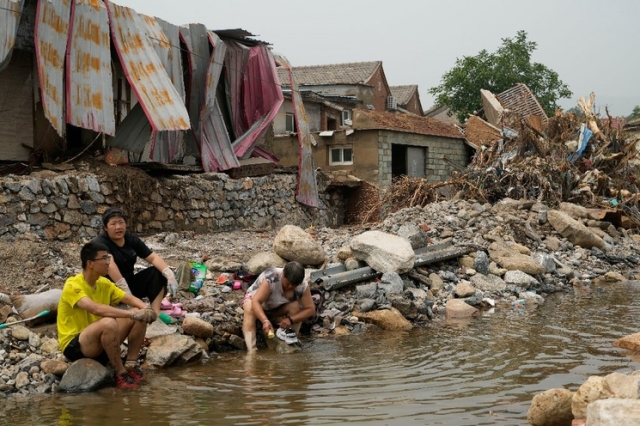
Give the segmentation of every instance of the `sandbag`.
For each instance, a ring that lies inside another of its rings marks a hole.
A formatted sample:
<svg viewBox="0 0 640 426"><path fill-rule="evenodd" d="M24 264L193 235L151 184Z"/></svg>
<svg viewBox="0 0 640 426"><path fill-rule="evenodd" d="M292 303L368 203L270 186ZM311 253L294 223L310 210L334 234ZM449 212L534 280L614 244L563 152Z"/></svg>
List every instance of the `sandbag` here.
<svg viewBox="0 0 640 426"><path fill-rule="evenodd" d="M62 289L53 289L41 293L26 295L17 295L11 296L11 303L22 319L26 319L36 315L45 310L49 310L50 314L32 321L28 325L32 326L41 323L46 322L48 319L56 316L58 304L62 293Z"/></svg>

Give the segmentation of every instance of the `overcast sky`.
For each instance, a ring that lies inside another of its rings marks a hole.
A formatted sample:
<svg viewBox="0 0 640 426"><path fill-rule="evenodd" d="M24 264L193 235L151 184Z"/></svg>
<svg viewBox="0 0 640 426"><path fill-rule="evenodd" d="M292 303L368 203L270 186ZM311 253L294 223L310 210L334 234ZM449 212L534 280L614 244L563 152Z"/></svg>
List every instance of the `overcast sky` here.
<svg viewBox="0 0 640 426"><path fill-rule="evenodd" d="M603 115L605 105L614 116L629 115L635 105L640 105L640 57L637 48L640 38L640 0L539 0L530 2L499 0L329 0L319 1L297 0L114 0L115 3L131 7L142 13L162 18L174 24L203 23L210 29L243 28L272 44L274 51L285 55L294 66L382 60L389 85L418 84L423 108L427 109L433 105L433 97L428 94L428 89L439 84L443 74L454 66L456 58L475 55L483 49L493 52L502 44L501 38L514 37L518 30L526 30L529 40L539 43L532 59L556 71L573 93L573 98L561 100L560 105L567 109L575 106L578 98L595 92L597 105Z"/></svg>

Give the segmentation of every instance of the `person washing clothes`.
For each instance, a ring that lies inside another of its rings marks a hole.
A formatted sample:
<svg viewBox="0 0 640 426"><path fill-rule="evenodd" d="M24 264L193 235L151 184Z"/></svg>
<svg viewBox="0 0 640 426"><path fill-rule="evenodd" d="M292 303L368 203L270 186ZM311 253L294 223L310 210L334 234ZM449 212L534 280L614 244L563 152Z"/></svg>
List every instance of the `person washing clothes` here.
<svg viewBox="0 0 640 426"><path fill-rule="evenodd" d="M128 232L126 220L123 210L116 208L110 208L104 213L102 220L104 232L93 240L106 245L113 258L109 266L107 278L116 283L116 286L140 299L147 297L153 310L160 315L162 300L167 292L173 297L177 296L178 284L173 272L159 255L155 253L137 236ZM134 266L139 256L152 265L134 275Z"/></svg>
<svg viewBox="0 0 640 426"><path fill-rule="evenodd" d="M296 336L302 322L315 314L315 305L312 298L309 284L305 277L305 272L302 264L293 261L287 263L284 268L270 268L261 273L254 282L247 290L243 302L244 315L243 320L243 333L248 352L253 352L257 351L256 334L256 318L262 323L262 330L267 334L274 331L271 320L276 321L282 330L293 329Z"/></svg>

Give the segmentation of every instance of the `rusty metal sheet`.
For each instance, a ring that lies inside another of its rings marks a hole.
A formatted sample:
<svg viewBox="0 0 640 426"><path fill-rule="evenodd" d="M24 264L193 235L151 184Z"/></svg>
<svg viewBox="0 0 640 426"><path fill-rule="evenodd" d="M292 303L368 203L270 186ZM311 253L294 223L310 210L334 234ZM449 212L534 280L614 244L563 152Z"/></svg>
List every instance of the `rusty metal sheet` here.
<svg viewBox="0 0 640 426"><path fill-rule="evenodd" d="M247 158L251 153L255 145L266 133L276 116L284 99L277 75L275 61L272 53L265 45L250 47L250 54L244 72L242 91L244 98L241 106L245 119L251 126L240 138L233 143L234 151L239 158Z"/></svg>
<svg viewBox="0 0 640 426"><path fill-rule="evenodd" d="M228 98L227 103L230 109L232 120L234 138L239 137L246 132L249 126L245 119L243 113L241 92L242 90L243 77L250 53L250 48L230 39L227 43L228 48L226 61L226 77Z"/></svg>
<svg viewBox="0 0 640 426"><path fill-rule="evenodd" d="M188 72L190 84L188 91L188 98L186 102L191 122L192 131L187 134L186 147L188 153L199 154L200 138L200 126L199 122L201 112L205 102L207 71L209 66L210 52L208 31L203 24L191 24L188 26L182 26L179 28L180 32L180 37L187 49L187 62L189 67Z"/></svg>
<svg viewBox="0 0 640 426"><path fill-rule="evenodd" d="M140 14L147 26L148 36L169 77L184 103L186 96L183 75L183 71L180 47L180 42L179 27L169 23L160 19ZM150 152L150 158L154 161L162 163L169 163L181 155L181 149L185 136L186 131L165 131L153 133Z"/></svg>
<svg viewBox="0 0 640 426"><path fill-rule="evenodd" d="M115 135L115 120L108 16L106 8L101 0L74 0L72 5L69 38L69 48L67 52L66 83L66 120L69 124L113 136Z"/></svg>
<svg viewBox="0 0 640 426"><path fill-rule="evenodd" d="M113 42L128 81L132 87L154 131L186 130L190 128L188 114L180 96L167 74L146 33L147 26L142 18L132 9L105 0L111 25L111 33Z"/></svg>
<svg viewBox="0 0 640 426"><path fill-rule="evenodd" d="M35 37L35 45L42 105L46 117L60 136L64 136L66 130L64 109L65 105L64 72L65 55L68 38L71 7L71 0L60 0L58 1L39 1L36 12Z"/></svg>
<svg viewBox="0 0 640 426"><path fill-rule="evenodd" d="M12 51L15 45L18 28L24 8L24 0L0 0L0 73L4 70L10 61Z"/></svg>
<svg viewBox="0 0 640 426"><path fill-rule="evenodd" d="M200 147L202 166L205 171L211 171L226 170L240 166L231 144L230 139L216 95L227 47L214 32L208 31L208 37L214 50L211 56L206 80L205 103L201 113L199 122L200 126Z"/></svg>
<svg viewBox="0 0 640 426"><path fill-rule="evenodd" d="M144 21L147 26L147 35L153 48L156 52L168 75L183 101L185 100L185 90L183 76L183 71L180 48L179 27L157 18L151 17L146 15L140 14L140 16Z"/></svg>
<svg viewBox="0 0 640 426"><path fill-rule="evenodd" d="M318 207L320 203L315 173L315 167L313 157L312 146L313 136L310 131L307 116L300 93L299 87L292 70L289 62L285 57L280 55L276 59L277 63L287 70L292 94L292 102L296 124L298 131L298 140L300 148L298 174L298 182L296 190L296 200L303 204L314 207Z"/></svg>

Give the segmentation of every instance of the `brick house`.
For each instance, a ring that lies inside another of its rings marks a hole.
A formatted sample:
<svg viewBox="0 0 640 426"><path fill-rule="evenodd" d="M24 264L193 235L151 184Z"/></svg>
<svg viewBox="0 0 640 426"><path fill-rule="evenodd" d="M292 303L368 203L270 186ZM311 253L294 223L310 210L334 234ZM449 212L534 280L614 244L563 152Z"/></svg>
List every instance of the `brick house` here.
<svg viewBox="0 0 640 426"><path fill-rule="evenodd" d="M465 167L469 163L473 150L468 145L464 136L457 127L432 118L418 116L411 114L397 114L361 109L354 109L352 128L318 133L315 138L317 143L313 148L314 163L316 167L329 172L345 172L380 189L390 186L394 177L403 176L425 177L428 181L436 182L448 179L452 170ZM298 141L294 135L275 137L273 145L268 147L279 159L282 167L298 166Z"/></svg>
<svg viewBox="0 0 640 426"><path fill-rule="evenodd" d="M396 98L398 109L402 112L412 113L423 117L424 113L420 99L417 85L403 85L401 86L391 86L390 88L392 96Z"/></svg>
<svg viewBox="0 0 640 426"><path fill-rule="evenodd" d="M312 93L317 96L308 96L304 99L310 125L314 122L318 123L317 131L328 130L335 130L350 127L351 113L354 109L369 109L378 111L393 110L397 108L385 75L381 61L363 62L295 67L291 68L297 80L301 93ZM274 134L282 134L280 129L284 128L291 133L291 126L287 127L287 123L293 123L293 109L290 101L286 100L274 122ZM290 90L289 77L285 69L279 68L278 75L285 97ZM319 104L325 101L332 104L327 108L317 108L318 105L308 107L306 102ZM325 115L320 117L324 109Z"/></svg>

